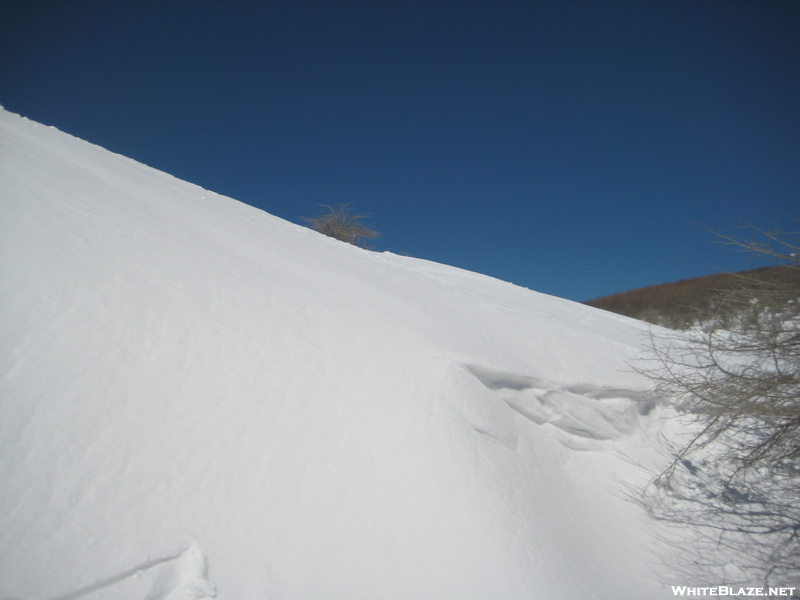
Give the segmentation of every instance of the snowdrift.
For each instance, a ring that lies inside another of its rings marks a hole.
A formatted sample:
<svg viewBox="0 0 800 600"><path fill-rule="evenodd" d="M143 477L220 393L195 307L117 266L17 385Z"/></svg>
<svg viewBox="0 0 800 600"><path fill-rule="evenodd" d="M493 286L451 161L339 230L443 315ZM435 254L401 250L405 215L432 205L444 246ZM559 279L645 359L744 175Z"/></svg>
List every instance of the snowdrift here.
<svg viewBox="0 0 800 600"><path fill-rule="evenodd" d="M36 600L333 599L631 599L673 597L660 579L654 531L643 512L622 498L621 485L646 481L664 460L654 443L663 409L647 392L648 383L626 365L646 341L644 324L466 271L418 259L361 250L175 178L55 130L0 110L0 371L0 598Z"/></svg>

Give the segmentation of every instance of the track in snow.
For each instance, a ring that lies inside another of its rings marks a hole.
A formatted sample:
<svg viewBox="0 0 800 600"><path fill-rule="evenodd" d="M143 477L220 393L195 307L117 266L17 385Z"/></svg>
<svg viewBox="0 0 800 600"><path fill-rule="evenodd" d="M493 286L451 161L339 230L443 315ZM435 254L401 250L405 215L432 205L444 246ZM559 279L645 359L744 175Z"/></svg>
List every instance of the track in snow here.
<svg viewBox="0 0 800 600"><path fill-rule="evenodd" d="M141 598L145 600L194 600L199 598L216 596L216 588L207 578L207 560L195 543L191 543L188 547L173 555L151 559L137 565L132 568L69 593L55 597L48 600L114 600L132 598Z"/></svg>

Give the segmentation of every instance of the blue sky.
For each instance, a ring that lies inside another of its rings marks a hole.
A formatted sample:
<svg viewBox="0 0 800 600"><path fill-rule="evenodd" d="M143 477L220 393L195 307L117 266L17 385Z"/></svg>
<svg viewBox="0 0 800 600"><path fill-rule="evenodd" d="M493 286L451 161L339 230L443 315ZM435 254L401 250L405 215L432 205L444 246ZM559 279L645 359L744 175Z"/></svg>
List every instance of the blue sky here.
<svg viewBox="0 0 800 600"><path fill-rule="evenodd" d="M714 272L748 268L747 257L716 246L701 225L734 234L740 217L768 229L785 214L800 214L800 1L452 2L381 1L343 2L84 1L40 2L30 0L0 3L0 103L3 107L296 223L317 212L317 205L352 202L384 236L375 247L478 271L546 293L578 300Z"/></svg>

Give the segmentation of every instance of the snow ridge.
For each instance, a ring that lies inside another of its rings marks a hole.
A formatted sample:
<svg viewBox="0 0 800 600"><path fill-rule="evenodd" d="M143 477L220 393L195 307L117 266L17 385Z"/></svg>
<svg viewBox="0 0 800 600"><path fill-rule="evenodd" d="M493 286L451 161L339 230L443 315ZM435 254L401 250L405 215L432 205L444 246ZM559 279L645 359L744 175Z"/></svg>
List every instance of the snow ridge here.
<svg viewBox="0 0 800 600"><path fill-rule="evenodd" d="M357 249L56 131L0 110L0 597L42 600L183 600L196 598L292 600L417 600L652 599L672 597L653 556L659 541L646 514L622 498L617 485L645 483L665 459L657 445L668 409L647 394L649 382L626 366L646 341L647 325L477 274L419 259Z"/></svg>

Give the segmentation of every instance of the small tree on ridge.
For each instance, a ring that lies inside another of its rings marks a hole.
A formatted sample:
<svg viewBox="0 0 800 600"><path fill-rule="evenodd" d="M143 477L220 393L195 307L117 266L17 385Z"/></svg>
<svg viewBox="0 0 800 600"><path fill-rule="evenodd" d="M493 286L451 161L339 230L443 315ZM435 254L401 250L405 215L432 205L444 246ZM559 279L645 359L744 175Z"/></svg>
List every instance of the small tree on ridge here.
<svg viewBox="0 0 800 600"><path fill-rule="evenodd" d="M319 205L328 212L309 218L304 218L311 228L325 235L356 246L369 249L368 240L380 237L380 233L366 226L363 222L367 215L352 213L352 202L333 206Z"/></svg>

